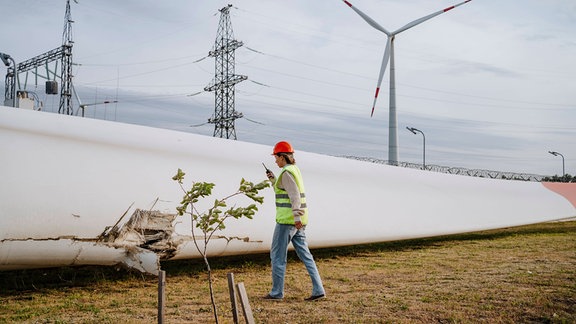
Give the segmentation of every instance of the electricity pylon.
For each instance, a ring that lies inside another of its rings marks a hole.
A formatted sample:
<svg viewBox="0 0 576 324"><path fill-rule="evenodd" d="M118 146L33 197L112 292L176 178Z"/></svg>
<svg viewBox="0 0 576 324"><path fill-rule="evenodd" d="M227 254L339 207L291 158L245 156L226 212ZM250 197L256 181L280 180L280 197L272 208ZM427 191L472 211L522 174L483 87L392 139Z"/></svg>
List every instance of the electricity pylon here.
<svg viewBox="0 0 576 324"><path fill-rule="evenodd" d="M219 137L228 139L232 138L236 140L235 124L235 120L243 117L242 113L235 111L235 84L247 79L247 76L235 74L235 50L243 45L243 42L234 39L232 27L229 14L229 10L232 6L231 4L219 10L221 15L216 39L213 50L209 52L209 57L215 57L215 74L214 78L208 86L203 89L206 91L215 91L215 111L213 117L207 121L215 125L213 137Z"/></svg>
<svg viewBox="0 0 576 324"><path fill-rule="evenodd" d="M12 87L20 89L18 75L33 70L36 75L49 81L53 81L47 89L47 94L57 94L57 86L53 87L56 77L56 68L53 72L48 69L48 64L54 62L56 67L61 60L61 68L60 79L62 84L60 88L60 96L59 113L64 113L69 115L73 115L72 98L72 49L73 45L72 34L72 23L70 7L70 0L67 0L65 18L62 46L17 64L14 68L10 70L6 77L5 95L6 99L14 99L13 95L8 95L17 92ZM45 76L38 72L38 67L46 66L46 74ZM27 88L25 83L24 88Z"/></svg>
<svg viewBox="0 0 576 324"><path fill-rule="evenodd" d="M64 30L63 35L61 61L62 59L61 79L62 85L60 91L60 101L58 113L64 113L68 115L73 115L72 98L72 49L73 45L72 34L72 26L73 20L71 19L70 0L67 0L66 7Z"/></svg>

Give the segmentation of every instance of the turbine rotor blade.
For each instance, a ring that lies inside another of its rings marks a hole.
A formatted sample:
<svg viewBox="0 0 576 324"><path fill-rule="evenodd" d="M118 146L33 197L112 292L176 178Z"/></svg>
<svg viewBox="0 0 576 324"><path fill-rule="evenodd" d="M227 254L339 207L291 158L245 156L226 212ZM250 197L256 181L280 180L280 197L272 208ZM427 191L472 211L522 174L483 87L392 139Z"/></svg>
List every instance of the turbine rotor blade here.
<svg viewBox="0 0 576 324"><path fill-rule="evenodd" d="M371 113L371 117L373 116L376 103L380 88L387 65L390 58L390 49L392 38L388 37L386 46L382 61L376 91L372 109Z"/></svg>
<svg viewBox="0 0 576 324"><path fill-rule="evenodd" d="M370 25L374 28L390 36L390 33L383 27L367 15L355 7L349 2L345 0L343 0L343 2L356 12L359 15Z"/></svg>
<svg viewBox="0 0 576 324"><path fill-rule="evenodd" d="M430 19L439 15L455 8L471 1L473 0L467 0L460 3L436 12L421 18L409 23L397 30L391 34L395 35L415 26Z"/></svg>

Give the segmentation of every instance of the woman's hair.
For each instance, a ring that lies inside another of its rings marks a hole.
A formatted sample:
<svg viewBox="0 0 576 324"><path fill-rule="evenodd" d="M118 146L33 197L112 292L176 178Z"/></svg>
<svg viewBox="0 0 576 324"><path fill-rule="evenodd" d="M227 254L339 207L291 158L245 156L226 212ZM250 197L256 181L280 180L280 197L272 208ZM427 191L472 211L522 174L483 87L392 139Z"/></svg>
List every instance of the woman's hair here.
<svg viewBox="0 0 576 324"><path fill-rule="evenodd" d="M296 164L296 161L292 153L278 153L277 155L283 158L287 164Z"/></svg>

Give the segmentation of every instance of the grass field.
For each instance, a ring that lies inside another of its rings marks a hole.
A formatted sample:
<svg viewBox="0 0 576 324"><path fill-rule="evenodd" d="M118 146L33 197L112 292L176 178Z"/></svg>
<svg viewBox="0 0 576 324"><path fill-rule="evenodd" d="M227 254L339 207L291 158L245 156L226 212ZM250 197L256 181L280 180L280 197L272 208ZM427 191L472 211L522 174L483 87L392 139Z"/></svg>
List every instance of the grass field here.
<svg viewBox="0 0 576 324"><path fill-rule="evenodd" d="M543 224L450 236L313 251L327 291L327 298L316 302L302 301L310 294L311 284L302 264L291 252L286 279L286 298L281 301L267 301L259 298L267 293L271 283L268 255L257 255L211 259L220 323L232 323L226 274L233 271L236 282L243 282L246 287L256 323L576 323L576 221ZM103 267L83 267L0 272L0 323L157 323L157 278L126 271ZM206 275L201 260L163 262L162 267L166 272L166 323L214 323Z"/></svg>

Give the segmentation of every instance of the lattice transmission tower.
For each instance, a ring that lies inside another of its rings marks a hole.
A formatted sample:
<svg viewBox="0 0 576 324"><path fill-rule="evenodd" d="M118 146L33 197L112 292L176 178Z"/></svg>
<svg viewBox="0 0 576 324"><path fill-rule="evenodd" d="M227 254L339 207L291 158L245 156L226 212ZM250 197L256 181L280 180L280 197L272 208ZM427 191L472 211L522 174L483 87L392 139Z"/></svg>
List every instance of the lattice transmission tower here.
<svg viewBox="0 0 576 324"><path fill-rule="evenodd" d="M63 36L62 45L59 47L17 64L17 69L12 68L6 76L5 96L6 100L10 100L14 99L13 93L29 93L33 94L33 92L26 90L28 77L24 78L24 89L20 89L19 74L24 73L33 72L35 76L36 86L38 82L38 78L43 78L47 80L46 85L46 93L50 95L54 95L58 94L58 85L56 79L59 77L61 81L60 94L60 100L58 113L73 115L72 98L72 92L73 88L72 81L72 49L73 45L72 34L72 23L70 5L70 0L67 0ZM60 61L61 70L58 77L56 69ZM50 70L48 64L55 63L54 69ZM16 100L14 100L14 106L16 106Z"/></svg>
<svg viewBox="0 0 576 324"><path fill-rule="evenodd" d="M243 117L242 113L235 111L235 84L247 79L247 76L235 74L235 50L243 45L243 42L235 40L233 33L229 12L232 5L231 4L219 10L221 14L216 40L213 49L209 53L209 57L215 57L215 74L214 78L208 86L203 89L206 91L215 92L215 111L213 117L207 121L215 125L213 137L216 137L237 139L235 128L235 120Z"/></svg>
<svg viewBox="0 0 576 324"><path fill-rule="evenodd" d="M69 115L73 115L72 98L72 49L73 45L72 34L72 26L73 20L71 19L70 0L67 0L66 7L65 20L62 43L61 60L62 60L61 79L62 84L60 91L60 103L58 112Z"/></svg>

